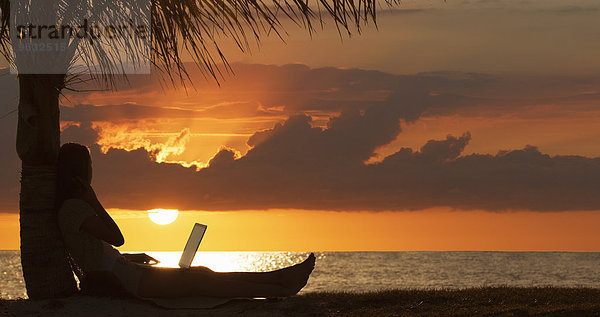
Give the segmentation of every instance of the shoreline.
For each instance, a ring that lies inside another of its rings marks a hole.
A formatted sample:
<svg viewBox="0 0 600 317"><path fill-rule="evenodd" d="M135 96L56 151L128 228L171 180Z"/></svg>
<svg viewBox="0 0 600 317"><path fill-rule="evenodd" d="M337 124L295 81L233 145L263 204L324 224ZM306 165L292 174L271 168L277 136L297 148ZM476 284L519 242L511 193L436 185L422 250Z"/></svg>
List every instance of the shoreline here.
<svg viewBox="0 0 600 317"><path fill-rule="evenodd" d="M526 288L510 287L485 287L480 288L429 290L395 290L361 293L339 292L311 292L276 301L253 301L237 300L212 309L190 310L172 310L161 308L150 302L134 299L123 299L111 297L94 297L78 295L69 298L32 301L22 299L14 300L0 299L0 315L13 316L61 316L65 315L74 316L102 315L121 316L137 315L150 316L192 316L197 315L228 316L240 314L247 316L443 316L464 315L524 316L533 315L572 316L600 316L600 288L571 288L537 287Z"/></svg>

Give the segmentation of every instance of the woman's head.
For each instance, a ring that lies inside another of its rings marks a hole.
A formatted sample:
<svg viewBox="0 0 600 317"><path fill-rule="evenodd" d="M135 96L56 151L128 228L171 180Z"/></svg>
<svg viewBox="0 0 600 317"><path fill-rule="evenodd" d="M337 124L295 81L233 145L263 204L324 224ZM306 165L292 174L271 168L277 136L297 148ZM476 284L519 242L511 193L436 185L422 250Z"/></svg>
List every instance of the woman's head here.
<svg viewBox="0 0 600 317"><path fill-rule="evenodd" d="M65 143L60 149L58 159L58 203L60 204L67 199L80 197L83 193L84 188L77 179L78 178L85 182L91 183L92 176L91 159L88 148L80 144L72 143Z"/></svg>

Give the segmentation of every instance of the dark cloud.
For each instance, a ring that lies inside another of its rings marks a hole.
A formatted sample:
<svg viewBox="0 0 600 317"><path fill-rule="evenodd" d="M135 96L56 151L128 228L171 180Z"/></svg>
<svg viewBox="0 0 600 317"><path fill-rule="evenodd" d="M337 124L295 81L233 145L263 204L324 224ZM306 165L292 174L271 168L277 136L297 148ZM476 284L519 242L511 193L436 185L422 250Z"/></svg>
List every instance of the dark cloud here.
<svg viewBox="0 0 600 317"><path fill-rule="evenodd" d="M291 117L272 129L256 133L248 141L252 148L245 156L237 158L233 151L224 148L211 160L208 167L199 171L179 165L153 162L150 153L141 149L129 152L112 149L104 155L93 145L95 173L94 183L100 196L110 207L131 208L153 208L160 206L185 209L222 210L264 208L296 208L342 210L403 210L445 206L463 209L556 211L600 209L600 160L577 156L549 156L530 146L520 150L502 151L494 155L461 155L472 137L468 132L459 137L449 136L444 140L430 140L418 150L403 148L376 164L363 164L377 146L390 142L400 131L399 119L413 115L411 111L397 111L408 107L393 107L397 100L391 99L386 106L370 108L363 113L346 113L331 120L325 129L313 127L309 116L301 115ZM428 94L412 89L413 97L403 102L416 104L429 102ZM71 127L80 130L81 135L95 134L89 127Z"/></svg>
<svg viewBox="0 0 600 317"><path fill-rule="evenodd" d="M272 66L247 65L248 71L240 75L241 81L227 90L242 87L248 91L273 89L272 96L261 101L262 105L275 106L294 95L308 97L285 104L289 118L270 129L258 132L248 139L249 151L240 158L231 149L222 149L204 169L187 168L178 164L156 163L152 154L143 149L131 151L112 149L103 154L96 143L99 133L92 128L91 121L159 117L193 116L198 109L175 109L128 104L101 107L85 105L62 109L63 119L80 123L64 128L62 142L73 141L91 146L94 164L94 185L100 198L107 207L137 209L164 207L201 210L257 209L268 208L301 208L339 210L401 210L445 206L466 209L479 208L489 210L525 209L541 211L600 209L600 159L575 156L548 156L534 147L500 152L495 155L462 155L472 136L468 132L461 136L449 136L444 140L430 140L418 150L403 148L376 164L365 164L378 148L392 142L401 132L401 124L423 117L485 107L508 111L502 107L526 106L549 101L568 103L583 97L586 103L598 97L585 88L598 82L591 77L581 83L562 79L541 84L524 79L508 84L504 79L480 74L450 72L426 73L410 76L399 76L376 72L324 68L313 70L302 65ZM2 157L1 208L15 210L18 200L18 160L13 150ZM14 118L2 126L0 144L7 149L14 149ZM308 113L313 110L341 112L329 119L325 127L316 126Z"/></svg>
<svg viewBox="0 0 600 317"><path fill-rule="evenodd" d="M78 122L87 121L109 121L118 120L125 121L150 118L184 118L197 115L193 111L187 110L160 108L162 107L153 107L134 104L109 105L103 106L98 106L83 104L79 104L72 107L61 107L61 120L66 121L74 121Z"/></svg>
<svg viewBox="0 0 600 317"><path fill-rule="evenodd" d="M427 8L428 9L422 8L404 9L392 8L388 8L390 9L378 11L378 15L389 15L387 14L396 15L403 15L410 14L423 13L434 10L435 9Z"/></svg>
<svg viewBox="0 0 600 317"><path fill-rule="evenodd" d="M574 14L589 13L593 13L599 11L600 11L600 7L596 6L585 6L567 5L567 6L555 8L554 11L563 14Z"/></svg>
<svg viewBox="0 0 600 317"><path fill-rule="evenodd" d="M519 111L542 105L544 110L532 114L542 117L552 116L559 117L575 108L579 111L596 110L600 100L600 95L597 91L600 80L597 76L572 77L498 76L477 73L455 72L429 72L410 75L397 75L381 72L356 69L342 69L329 67L312 69L304 65L294 64L280 66L245 64L233 64L236 75L224 81L221 88L199 78L200 74L191 73L191 77L197 79L194 89L188 91L189 97L181 97L175 108L171 101L161 101L167 104L157 104L156 91L162 89L152 78L141 77L134 81L135 85L122 99L123 103L98 106L76 103L62 109L63 120L82 121L131 121L143 119L182 118L230 118L283 117L306 113L313 115L328 116L345 112L360 112L375 106L383 106L390 98L403 99L405 94L413 87L429 93L429 102L416 104L396 103L396 107L407 107L404 118L409 121L422 116L435 116L452 114L486 116L505 114L521 115ZM86 100L87 92L67 96L74 100ZM126 103L134 97L136 104ZM80 87L87 90L92 87Z"/></svg>
<svg viewBox="0 0 600 317"><path fill-rule="evenodd" d="M189 118L227 118L280 115L280 112L271 112L260 109L258 104L251 102L236 102L207 109L195 110L175 109L164 107L140 105L128 103L116 105L112 105L98 106L86 104L78 104L72 107L61 106L61 119L64 121L73 121L77 122L86 121L131 121L145 119L166 119Z"/></svg>
<svg viewBox="0 0 600 317"><path fill-rule="evenodd" d="M83 121L76 125L70 125L64 128L61 134L61 139L62 143L66 143L70 142L82 144L91 147L95 145L98 140L98 135L97 131L93 129L90 121Z"/></svg>

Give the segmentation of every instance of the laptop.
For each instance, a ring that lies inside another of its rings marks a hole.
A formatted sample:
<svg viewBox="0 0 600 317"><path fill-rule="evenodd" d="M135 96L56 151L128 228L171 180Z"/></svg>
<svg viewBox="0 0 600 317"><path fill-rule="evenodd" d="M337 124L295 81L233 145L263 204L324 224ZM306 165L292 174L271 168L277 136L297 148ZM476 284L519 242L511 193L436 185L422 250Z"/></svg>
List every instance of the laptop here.
<svg viewBox="0 0 600 317"><path fill-rule="evenodd" d="M179 262L179 268L188 268L191 266L192 262L202 240L207 227L206 225L195 223L195 224L185 246L185 247Z"/></svg>

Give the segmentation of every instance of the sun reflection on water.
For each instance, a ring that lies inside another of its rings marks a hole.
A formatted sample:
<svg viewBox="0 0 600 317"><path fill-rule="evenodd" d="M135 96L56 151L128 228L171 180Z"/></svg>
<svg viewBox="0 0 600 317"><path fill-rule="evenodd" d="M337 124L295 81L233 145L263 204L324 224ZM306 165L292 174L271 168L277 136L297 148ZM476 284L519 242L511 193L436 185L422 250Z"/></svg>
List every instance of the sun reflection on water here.
<svg viewBox="0 0 600 317"><path fill-rule="evenodd" d="M191 266L205 266L217 272L256 272L269 271L278 269L299 263L305 259L309 253L299 252L214 252L204 251L197 252ZM153 252L145 252L161 262L156 266L163 267L178 267L179 260L182 252L165 252L151 251Z"/></svg>

